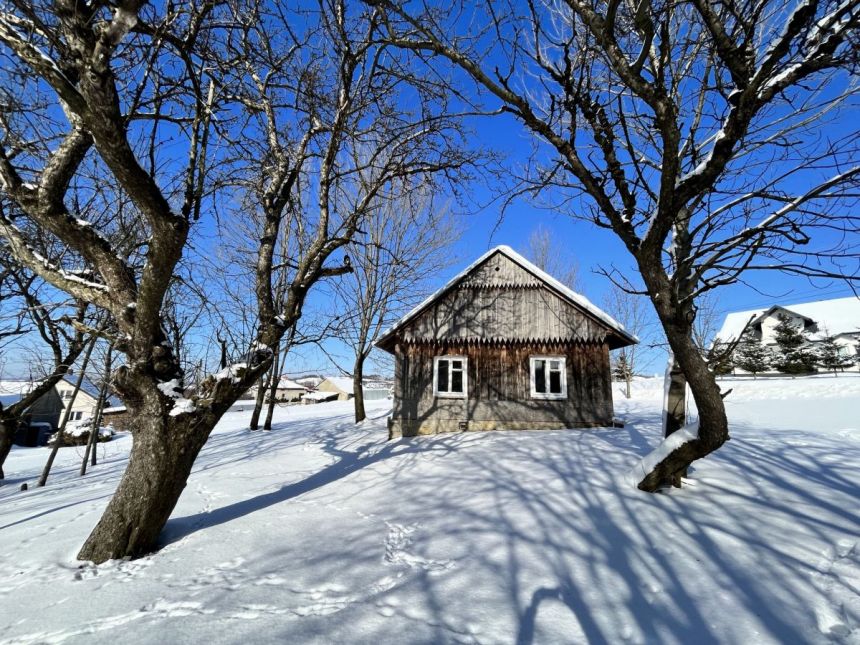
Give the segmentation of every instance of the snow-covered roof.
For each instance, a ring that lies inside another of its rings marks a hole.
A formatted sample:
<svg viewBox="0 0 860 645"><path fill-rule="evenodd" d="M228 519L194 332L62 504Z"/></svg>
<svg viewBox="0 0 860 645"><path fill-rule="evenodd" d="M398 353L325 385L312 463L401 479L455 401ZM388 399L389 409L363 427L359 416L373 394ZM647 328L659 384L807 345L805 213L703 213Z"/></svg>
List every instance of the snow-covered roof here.
<svg viewBox="0 0 860 645"><path fill-rule="evenodd" d="M292 390L307 390L308 388L284 376L282 376L278 384L277 389Z"/></svg>
<svg viewBox="0 0 860 645"><path fill-rule="evenodd" d="M79 389L94 399L98 399L100 392L100 387L95 383L85 376ZM72 374L68 374L61 379L64 383L72 389L76 386L79 375L74 373ZM113 405L117 402L108 393L108 400L105 402L109 405Z"/></svg>
<svg viewBox="0 0 860 645"><path fill-rule="evenodd" d="M5 406L7 398L11 402L17 402L25 394L29 393L37 383L27 380L0 380L0 394Z"/></svg>
<svg viewBox="0 0 860 645"><path fill-rule="evenodd" d="M417 316L422 311L494 254L501 253L530 273L554 289L571 302L583 309L623 337L634 343L639 342L638 338L627 330L623 325L592 303L584 296L574 291L555 278L538 267L507 245L500 245L487 251L412 310L395 323L381 335L375 344L378 346L398 329Z"/></svg>
<svg viewBox="0 0 860 645"><path fill-rule="evenodd" d="M332 384L338 389L346 393L353 393L353 379L350 377L326 377L323 382L327 382Z"/></svg>
<svg viewBox="0 0 860 645"><path fill-rule="evenodd" d="M780 310L786 310L814 321L818 327L819 335L826 333L832 335L837 335L845 333L860 332L860 298L854 297L832 299L794 304L773 306L765 308L729 313L716 337L725 343L736 339L750 319L754 325L769 313L778 314Z"/></svg>
<svg viewBox="0 0 860 645"><path fill-rule="evenodd" d="M23 395L28 393L39 383L28 380L4 380L0 382L0 401L5 406L10 405L20 400ZM96 400L99 395L99 387L94 383L85 377L81 385L81 390ZM77 381L78 376L73 374L65 376L62 380L70 388L74 388ZM117 403L116 398L108 397L107 405L113 405Z"/></svg>
<svg viewBox="0 0 860 645"><path fill-rule="evenodd" d="M336 392L329 392L318 391L314 392L309 392L301 396L302 399L321 401L334 398L338 396Z"/></svg>

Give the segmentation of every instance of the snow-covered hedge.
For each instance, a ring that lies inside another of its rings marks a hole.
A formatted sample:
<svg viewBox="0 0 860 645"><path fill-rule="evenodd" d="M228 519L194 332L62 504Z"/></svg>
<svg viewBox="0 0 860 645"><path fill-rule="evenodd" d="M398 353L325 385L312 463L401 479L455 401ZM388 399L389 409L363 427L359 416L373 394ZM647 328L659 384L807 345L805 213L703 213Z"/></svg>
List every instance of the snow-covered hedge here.
<svg viewBox="0 0 860 645"><path fill-rule="evenodd" d="M92 419L84 419L82 420L68 423L63 434L62 445L69 446L82 446L88 444L92 423ZM115 433L113 427L109 425L106 427L100 427L97 439L98 442L106 442L111 440ZM56 432L48 439L48 444L52 446L60 432Z"/></svg>

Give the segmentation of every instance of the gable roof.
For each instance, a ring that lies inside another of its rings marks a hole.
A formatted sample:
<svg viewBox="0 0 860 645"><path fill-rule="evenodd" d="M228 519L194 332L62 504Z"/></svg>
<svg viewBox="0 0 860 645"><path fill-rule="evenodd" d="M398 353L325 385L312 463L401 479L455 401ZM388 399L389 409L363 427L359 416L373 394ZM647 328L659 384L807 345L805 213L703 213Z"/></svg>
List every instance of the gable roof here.
<svg viewBox="0 0 860 645"><path fill-rule="evenodd" d="M615 343L615 348L640 342L637 337L628 331L617 321L592 303L584 296L574 291L541 269L508 246L501 245L487 251L412 310L395 323L380 336L374 345L384 349L396 333L441 299L469 276L469 274L497 254L503 255L528 273L544 286L575 308L581 311L614 333L619 341Z"/></svg>
<svg viewBox="0 0 860 645"><path fill-rule="evenodd" d="M279 381L277 389L296 390L308 391L308 388L305 386L300 384L293 380L292 380L285 376L282 376Z"/></svg>
<svg viewBox="0 0 860 645"><path fill-rule="evenodd" d="M353 393L353 381L352 377L338 376L331 376L326 378L319 384L321 385L326 382L332 385L339 390L345 393Z"/></svg>
<svg viewBox="0 0 860 645"><path fill-rule="evenodd" d="M91 397L93 399L97 400L100 393L100 386L95 383L85 376L81 383L80 391ZM61 380L73 389L76 385L80 374L72 373L64 376ZM116 404L117 400L108 391L106 398L105 406L111 406Z"/></svg>
<svg viewBox="0 0 860 645"><path fill-rule="evenodd" d="M860 332L860 298L854 297L833 299L786 305L775 305L765 308L729 313L716 337L725 342L733 341L743 330L748 321L752 320L751 325L756 325L779 310L790 312L818 325L819 335L826 333L832 335Z"/></svg>

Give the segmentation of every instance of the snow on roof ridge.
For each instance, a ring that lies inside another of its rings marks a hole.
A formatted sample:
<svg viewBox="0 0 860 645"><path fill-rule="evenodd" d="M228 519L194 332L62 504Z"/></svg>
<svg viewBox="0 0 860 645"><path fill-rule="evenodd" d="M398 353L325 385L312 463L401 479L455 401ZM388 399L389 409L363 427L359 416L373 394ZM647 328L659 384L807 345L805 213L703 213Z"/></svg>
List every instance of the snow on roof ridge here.
<svg viewBox="0 0 860 645"><path fill-rule="evenodd" d="M435 300L449 288L464 278L474 269L495 253L500 252L535 275L619 333L639 343L639 338L630 332L615 319L592 303L584 296L574 291L549 274L539 268L508 245L497 245L487 251L448 281L405 315L393 324L380 335L376 345L416 315Z"/></svg>
<svg viewBox="0 0 860 645"><path fill-rule="evenodd" d="M281 376L278 385L278 389L299 389L306 390L307 388L294 380L286 376Z"/></svg>

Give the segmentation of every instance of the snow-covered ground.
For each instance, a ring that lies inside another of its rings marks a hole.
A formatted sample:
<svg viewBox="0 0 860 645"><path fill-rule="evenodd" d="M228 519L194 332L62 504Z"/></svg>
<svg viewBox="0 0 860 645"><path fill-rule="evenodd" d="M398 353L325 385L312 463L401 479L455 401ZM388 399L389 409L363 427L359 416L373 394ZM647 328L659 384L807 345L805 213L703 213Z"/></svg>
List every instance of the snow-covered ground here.
<svg viewBox="0 0 860 645"><path fill-rule="evenodd" d="M97 447L102 461L83 479L76 477L82 448L63 448L48 488L19 492L21 482L33 483L47 454L45 449L14 449L7 463L7 482L0 487L0 642L276 643L757 643L860 642L860 377L811 379L726 380L733 439L720 452L696 466L692 485L668 494L648 495L634 489L627 472L659 441L661 382L640 381L630 402L615 394L617 414L628 422L624 429L520 433L464 434L385 442L386 401L372 403L372 421L355 427L349 402L279 408L272 433L245 431L250 409L233 409L214 432L164 533L164 547L151 557L96 566L78 564L73 557L106 504L122 472L131 441L125 435Z"/></svg>

